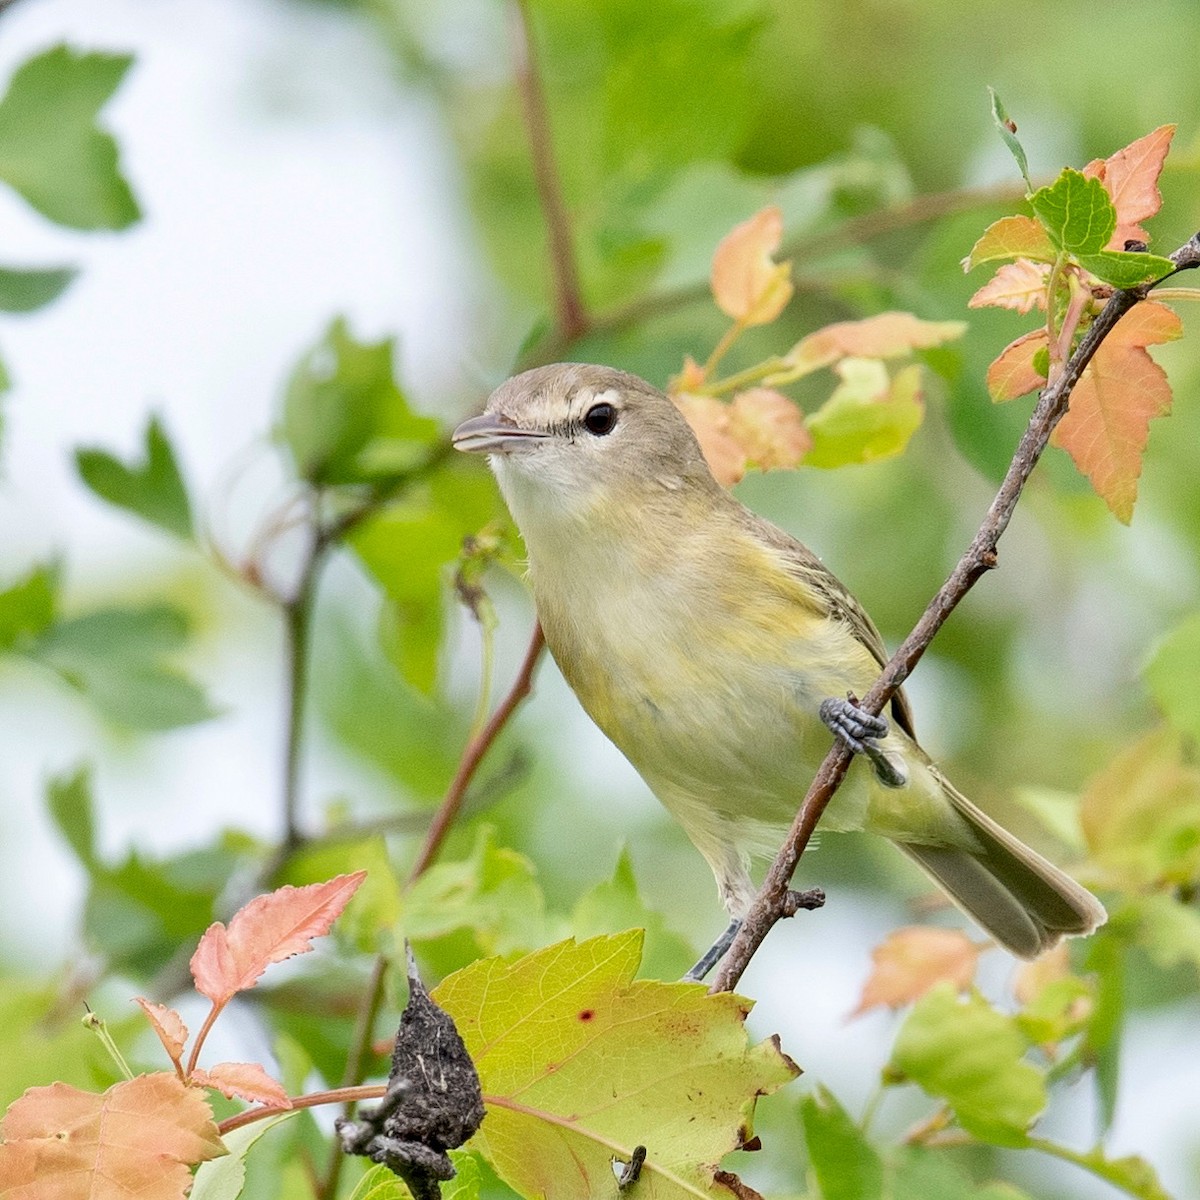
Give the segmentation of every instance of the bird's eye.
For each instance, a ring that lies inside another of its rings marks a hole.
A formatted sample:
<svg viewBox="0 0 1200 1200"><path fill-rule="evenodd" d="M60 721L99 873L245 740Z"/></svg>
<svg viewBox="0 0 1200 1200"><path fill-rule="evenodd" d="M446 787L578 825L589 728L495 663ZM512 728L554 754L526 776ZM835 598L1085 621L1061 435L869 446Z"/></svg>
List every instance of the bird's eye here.
<svg viewBox="0 0 1200 1200"><path fill-rule="evenodd" d="M591 433L598 436L609 434L615 426L617 421L617 409L611 404L602 402L594 405L588 410L583 419L584 426Z"/></svg>

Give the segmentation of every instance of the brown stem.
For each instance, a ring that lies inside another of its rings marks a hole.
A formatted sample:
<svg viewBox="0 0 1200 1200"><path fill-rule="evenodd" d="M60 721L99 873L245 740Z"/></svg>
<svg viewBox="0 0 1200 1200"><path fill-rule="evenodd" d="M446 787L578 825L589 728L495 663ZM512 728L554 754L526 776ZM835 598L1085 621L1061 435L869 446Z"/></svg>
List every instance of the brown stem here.
<svg viewBox="0 0 1200 1200"><path fill-rule="evenodd" d="M461 807L469 785L482 760L520 703L531 691L533 674L544 647L544 638L540 624L535 624L525 656L512 687L483 728L465 747L454 777L428 829L424 842L410 871L408 882L412 883L426 871L436 857Z"/></svg>
<svg viewBox="0 0 1200 1200"><path fill-rule="evenodd" d="M384 954L378 954L373 964L371 976L361 1004L351 1042L351 1049L343 1076L342 1089L356 1088L362 1081L367 1055L372 1042L372 1033L383 997L384 983L389 960ZM315 1200L330 1200L337 1195L342 1166L346 1156L335 1140L325 1174L314 1191ZM354 1117L356 1099L347 1099L344 1104L343 1116L348 1120Z"/></svg>
<svg viewBox="0 0 1200 1200"><path fill-rule="evenodd" d="M869 712L878 715L919 661L938 630L978 579L997 564L996 545L1010 520L1024 486L1067 407L1070 394L1101 343L1124 314L1147 296L1153 284L1115 292L1088 330L1058 377L1043 390L1000 488L970 546L860 705ZM838 739L828 753L816 775L782 846L712 985L712 992L732 991L772 926L783 916L790 881L820 817L845 776L852 756L847 746ZM1200 266L1200 233L1170 257L1178 270Z"/></svg>
<svg viewBox="0 0 1200 1200"><path fill-rule="evenodd" d="M588 329L589 321L583 301L569 220L560 184L542 81L538 68L529 9L526 0L510 0L510 39L519 96L528 137L537 194L547 228L555 310L555 336L570 342Z"/></svg>

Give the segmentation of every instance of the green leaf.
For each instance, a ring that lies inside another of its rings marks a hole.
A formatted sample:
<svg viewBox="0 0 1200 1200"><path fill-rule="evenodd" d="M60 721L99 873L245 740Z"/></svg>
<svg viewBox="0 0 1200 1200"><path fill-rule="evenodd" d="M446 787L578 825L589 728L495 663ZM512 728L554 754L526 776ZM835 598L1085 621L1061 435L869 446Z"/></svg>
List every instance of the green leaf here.
<svg viewBox="0 0 1200 1200"><path fill-rule="evenodd" d="M15 313L31 312L52 302L63 292L76 276L76 268L61 268L28 269L0 268L0 311Z"/></svg>
<svg viewBox="0 0 1200 1200"><path fill-rule="evenodd" d="M835 1097L824 1086L818 1086L815 1092L803 1098L801 1108L810 1162L819 1184L822 1200L881 1200L883 1193L883 1165L878 1155Z"/></svg>
<svg viewBox="0 0 1200 1200"><path fill-rule="evenodd" d="M1027 158L1022 145L1016 136L1016 124L1009 116L1000 98L994 88L988 87L993 120L1001 136L1016 162L1029 192L1034 190L1030 179Z"/></svg>
<svg viewBox="0 0 1200 1200"><path fill-rule="evenodd" d="M300 1109L258 1121L223 1135L221 1140L227 1152L225 1156L201 1163L196 1172L193 1184L188 1194L190 1200L236 1200L242 1193L246 1175L246 1159L251 1149L261 1136L281 1123L297 1115Z"/></svg>
<svg viewBox="0 0 1200 1200"><path fill-rule="evenodd" d="M1129 1156L1118 1159L1108 1159L1100 1147L1086 1153L1080 1153L1046 1139L1036 1138L1029 1142L1033 1147L1072 1163L1111 1183L1129 1195L1142 1200L1173 1200L1162 1187L1152 1166L1139 1156Z"/></svg>
<svg viewBox="0 0 1200 1200"><path fill-rule="evenodd" d="M1085 961L1096 982L1094 1010L1084 1034L1084 1059L1095 1064L1094 1076L1099 1109L1101 1134L1107 1132L1114 1120L1119 1086L1120 1054L1125 1018L1125 998L1126 948L1120 937L1104 929L1088 940Z"/></svg>
<svg viewBox="0 0 1200 1200"><path fill-rule="evenodd" d="M94 818L90 767L82 764L72 775L60 775L51 779L47 785L47 806L58 828L89 874L94 873L99 864L96 856Z"/></svg>
<svg viewBox="0 0 1200 1200"><path fill-rule="evenodd" d="M96 115L118 87L132 61L132 56L101 53L80 53L62 44L26 61L16 70L0 103L0 178L21 194L35 209L56 223L79 229L123 229L140 217L137 203L119 168L117 147L113 138L95 125Z"/></svg>
<svg viewBox="0 0 1200 1200"><path fill-rule="evenodd" d="M805 465L827 468L877 461L901 453L923 420L924 407L920 397L920 367L914 363L902 368L889 380L886 367L879 360L846 358L834 367L842 380L828 400L805 421L814 443L803 459Z"/></svg>
<svg viewBox="0 0 1200 1200"><path fill-rule="evenodd" d="M641 977L676 980L689 969L696 957L686 940L668 929L663 915L647 907L639 892L628 850L622 849L611 879L597 884L581 896L571 915L571 931L579 941L604 933L613 934L636 927L645 931L645 948L641 964Z"/></svg>
<svg viewBox="0 0 1200 1200"><path fill-rule="evenodd" d="M51 565L43 565L34 568L24 577L0 593L0 651L23 648L24 644L44 633L54 621L57 605L58 569Z"/></svg>
<svg viewBox="0 0 1200 1200"><path fill-rule="evenodd" d="M962 1127L974 1136L997 1145L1017 1147L1024 1145L1028 1128L1046 1105L1045 1074L1023 1059L1027 1046L1014 1020L997 1011L975 992L960 1001L952 984L939 984L918 1001L900 1030L887 1071L890 1081L907 1080L919 1084L926 1092L951 1104Z"/></svg>
<svg viewBox="0 0 1200 1200"><path fill-rule="evenodd" d="M545 909L545 902L532 861L515 851L496 845L493 827L485 825L478 830L470 856L461 862L435 864L411 885L405 895L399 934L416 942L440 939L460 930L468 931L478 948L477 954L507 954L526 951L543 944L551 933Z"/></svg>
<svg viewBox="0 0 1200 1200"><path fill-rule="evenodd" d="M1153 698L1174 727L1194 740L1200 741L1200 689L1195 685L1200 676L1200 613L1194 613L1179 623L1154 645L1143 671L1145 682Z"/></svg>
<svg viewBox="0 0 1200 1200"><path fill-rule="evenodd" d="M1005 1183L985 1183L977 1188L946 1152L915 1145L899 1147L890 1160L888 1200L1028 1200L1027 1194Z"/></svg>
<svg viewBox="0 0 1200 1200"><path fill-rule="evenodd" d="M448 1154L455 1168L455 1177L440 1184L440 1200L479 1200L481 1180L478 1162L470 1152L451 1149ZM359 1181L348 1200L411 1200L412 1194L403 1181L386 1166L378 1165L368 1170Z"/></svg>
<svg viewBox="0 0 1200 1200"><path fill-rule="evenodd" d="M756 1097L778 1090L799 1072L773 1039L751 1046L744 1025L750 1002L731 994L709 995L703 985L635 980L643 939L636 929L617 936L559 943L511 963L498 958L479 961L441 982L432 996L453 1018L479 1072L488 1114L471 1144L518 1193L557 1200L614 1194L612 1158L628 1159L637 1144L649 1150L639 1187L658 1200L681 1200L711 1193L716 1164L751 1137Z"/></svg>
<svg viewBox="0 0 1200 1200"><path fill-rule="evenodd" d="M1138 896L1129 901L1122 910L1122 918L1129 914L1136 922L1136 940L1156 964L1167 970L1185 963L1200 973L1200 911L1165 894Z"/></svg>
<svg viewBox="0 0 1200 1200"><path fill-rule="evenodd" d="M144 608L103 610L56 623L26 650L31 657L58 672L67 682L84 694L106 718L135 729L164 730L205 720L215 714L198 686L166 665L165 659L185 645L189 623L180 611L168 605L155 605Z"/></svg>
<svg viewBox="0 0 1200 1200"><path fill-rule="evenodd" d="M1128 288L1163 278L1176 268L1170 259L1149 253L1128 251L1110 251L1091 254L1081 254L1077 256L1081 266L1102 281L1119 288Z"/></svg>
<svg viewBox="0 0 1200 1200"><path fill-rule="evenodd" d="M98 496L116 506L127 510L171 533L186 539L194 535L193 521L187 491L172 448L159 418L152 416L145 431L145 459L139 463L125 464L108 452L93 448L79 448L75 454L76 467L83 482Z"/></svg>
<svg viewBox="0 0 1200 1200"><path fill-rule="evenodd" d="M1116 226L1117 216L1115 207L1100 179L1086 177L1079 171L1068 168L1051 184L1037 190L1030 198L1031 205L1052 239L1062 250L1077 257L1099 254L1111 238Z"/></svg>
<svg viewBox="0 0 1200 1200"><path fill-rule="evenodd" d="M350 1196L348 1200L412 1200L411 1192L402 1180L385 1165L377 1165L370 1168L359 1181Z"/></svg>
<svg viewBox="0 0 1200 1200"><path fill-rule="evenodd" d="M319 343L303 356L286 386L280 436L291 452L299 476L317 484L360 483L404 474L426 461L441 437L438 421L413 413L393 374L394 339L370 343L355 341L344 318L335 319Z"/></svg>

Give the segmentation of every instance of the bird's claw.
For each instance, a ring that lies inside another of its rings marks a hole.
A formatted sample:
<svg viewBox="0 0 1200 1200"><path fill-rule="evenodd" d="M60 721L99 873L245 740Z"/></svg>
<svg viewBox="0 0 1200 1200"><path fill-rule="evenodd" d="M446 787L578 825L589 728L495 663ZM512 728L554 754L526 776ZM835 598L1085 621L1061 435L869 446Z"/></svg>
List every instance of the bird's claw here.
<svg viewBox="0 0 1200 1200"><path fill-rule="evenodd" d="M872 763L877 777L881 783L888 787L896 788L905 786L908 781L907 775L883 749L878 742L889 734L889 726L886 718L868 713L849 699L830 698L821 703L819 713L823 723L855 753L865 755Z"/></svg>

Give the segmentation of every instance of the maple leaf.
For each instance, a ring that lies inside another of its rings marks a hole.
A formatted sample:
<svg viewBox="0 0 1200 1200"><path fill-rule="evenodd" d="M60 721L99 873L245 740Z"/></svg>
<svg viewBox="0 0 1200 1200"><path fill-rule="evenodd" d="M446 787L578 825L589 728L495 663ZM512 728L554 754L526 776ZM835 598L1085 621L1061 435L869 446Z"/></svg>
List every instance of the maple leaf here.
<svg viewBox="0 0 1200 1200"><path fill-rule="evenodd" d="M1149 236L1139 223L1157 214L1161 207L1162 199L1157 183L1176 128L1171 124L1162 126L1103 160L1094 160L1083 169L1084 176L1100 179L1117 211L1117 225L1105 248L1121 251L1129 239L1148 243Z"/></svg>
<svg viewBox="0 0 1200 1200"><path fill-rule="evenodd" d="M886 359L906 355L915 350L935 347L962 336L968 325L960 321L935 322L922 320L907 312L889 311L861 320L835 323L807 335L783 356L784 368L766 380L771 385L788 382L845 358Z"/></svg>
<svg viewBox="0 0 1200 1200"><path fill-rule="evenodd" d="M1156 301L1145 301L1123 316L1099 348L1071 394L1068 411L1055 430L1051 441L1067 452L1117 518L1127 525L1131 519L1151 419L1168 413L1172 396L1165 372L1150 357L1145 347L1178 338L1183 328L1175 311Z"/></svg>
<svg viewBox="0 0 1200 1200"><path fill-rule="evenodd" d="M768 206L735 228L720 241L714 254L711 272L711 288L717 304L726 314L743 326L761 325L773 321L783 310L794 291L790 278L790 262L775 263L771 256L779 247L782 239L782 212L777 206Z"/></svg>
<svg viewBox="0 0 1200 1200"><path fill-rule="evenodd" d="M941 982L950 982L960 993L970 987L983 946L975 943L961 931L925 926L898 929L872 951L873 969L863 989L859 1003L851 1016L861 1015L872 1008L884 1006L896 1008L915 1001Z"/></svg>
<svg viewBox="0 0 1200 1200"><path fill-rule="evenodd" d="M612 1159L628 1161L637 1144L647 1148L638 1190L659 1200L739 1195L740 1180L717 1169L721 1158L750 1139L755 1097L778 1090L799 1072L773 1039L750 1046L744 1025L750 1002L730 993L711 995L700 985L634 979L641 958L642 930L631 930L614 936L563 942L512 962L495 958L475 963L440 983L433 998L452 1016L480 1075L487 1115L472 1144L517 1192L557 1200L614 1194Z"/></svg>
<svg viewBox="0 0 1200 1200"><path fill-rule="evenodd" d="M730 407L714 397L684 393L670 397L690 424L713 475L722 486L730 487L744 476L748 464L745 450L741 444L730 432Z"/></svg>
<svg viewBox="0 0 1200 1200"><path fill-rule="evenodd" d="M778 391L759 387L738 393L729 407L728 433L740 444L749 462L762 470L795 467L812 446L812 439L805 427L802 413L794 402Z"/></svg>
<svg viewBox="0 0 1200 1200"><path fill-rule="evenodd" d="M135 1002L142 1008L170 1058L176 1067L180 1066L183 1050L188 1037L188 1031L179 1014L174 1010L165 1005L150 1001L142 997L136 997Z"/></svg>
<svg viewBox="0 0 1200 1200"><path fill-rule="evenodd" d="M1025 334L1012 341L989 366L986 378L989 394L994 402L1003 402L1017 398L1042 387L1046 381L1046 375L1035 366L1036 355L1048 348L1048 334L1044 327Z"/></svg>
<svg viewBox="0 0 1200 1200"><path fill-rule="evenodd" d="M967 303L969 308L992 306L1009 308L1023 314L1027 313L1035 306L1044 309L1046 304L1046 285L1049 268L1046 264L1020 258L1013 262L1000 266L991 280L978 290Z"/></svg>
<svg viewBox="0 0 1200 1200"><path fill-rule="evenodd" d="M281 1084L269 1076L260 1064L250 1063L224 1062L207 1069L196 1068L190 1073L189 1081L197 1086L212 1088L219 1091L228 1098L239 1097L248 1101L279 1108L291 1108L291 1101Z"/></svg>
<svg viewBox="0 0 1200 1200"><path fill-rule="evenodd" d="M226 1153L204 1096L169 1073L153 1073L117 1083L102 1094L88 1093L62 1083L29 1089L11 1105L0 1125L0 1196L8 1200L182 1200L191 1184L190 1166Z"/></svg>
<svg viewBox="0 0 1200 1200"><path fill-rule="evenodd" d="M300 887L286 886L248 902L230 921L228 928L219 921L207 928L190 962L196 988L219 1008L239 991L251 988L269 965L310 950L312 939L326 934L366 875L361 871L324 882Z"/></svg>

